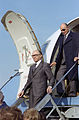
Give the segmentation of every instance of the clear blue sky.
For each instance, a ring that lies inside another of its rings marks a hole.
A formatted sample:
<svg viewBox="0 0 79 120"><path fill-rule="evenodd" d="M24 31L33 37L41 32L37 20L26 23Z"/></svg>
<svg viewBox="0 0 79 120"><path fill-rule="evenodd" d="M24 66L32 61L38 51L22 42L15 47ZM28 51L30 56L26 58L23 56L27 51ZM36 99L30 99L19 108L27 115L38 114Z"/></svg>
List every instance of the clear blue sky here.
<svg viewBox="0 0 79 120"><path fill-rule="evenodd" d="M62 22L68 22L73 19L77 17L79 17L79 0L0 0L0 22L2 17L8 10L11 10L17 13L19 13L25 16L31 25L37 37L40 44L41 45L43 44L45 40L57 30ZM16 47L15 47L12 39L7 31L5 31L5 29L1 22L0 23L0 79L1 83L4 81L9 79L11 75L12 75L15 73L14 70L19 68L19 59L17 54ZM5 97L5 99L9 105L15 100L16 90L15 91L16 87L18 90L19 78L20 77L17 77L11 81L3 90Z"/></svg>

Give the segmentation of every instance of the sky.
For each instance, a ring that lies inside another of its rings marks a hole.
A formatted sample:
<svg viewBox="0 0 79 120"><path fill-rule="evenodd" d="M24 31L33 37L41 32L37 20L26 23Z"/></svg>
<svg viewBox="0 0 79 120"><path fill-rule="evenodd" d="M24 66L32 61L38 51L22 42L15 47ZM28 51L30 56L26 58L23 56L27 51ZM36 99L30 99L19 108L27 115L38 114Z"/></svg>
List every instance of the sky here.
<svg viewBox="0 0 79 120"><path fill-rule="evenodd" d="M29 22L34 31L40 45L41 46L52 34L58 30L61 24L61 23L65 22L66 23L77 17L79 17L79 0L0 0L0 84L2 84L5 82L3 81L9 80L11 76L13 76L16 72L13 70L18 69L19 69L19 59L16 48L12 39L9 34L5 29L2 23L1 24L1 20L4 14L9 10L11 10L17 13L19 13L25 16ZM16 100L16 94L18 89L19 83L19 76L17 76L11 80L2 90L5 96L5 100L9 106L10 105Z"/></svg>

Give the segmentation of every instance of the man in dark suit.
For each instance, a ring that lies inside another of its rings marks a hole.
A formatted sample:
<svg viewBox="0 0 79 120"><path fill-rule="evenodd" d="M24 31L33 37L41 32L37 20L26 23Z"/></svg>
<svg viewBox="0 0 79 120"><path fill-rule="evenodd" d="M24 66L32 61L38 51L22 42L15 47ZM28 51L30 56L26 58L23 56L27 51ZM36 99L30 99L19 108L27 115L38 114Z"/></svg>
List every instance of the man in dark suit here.
<svg viewBox="0 0 79 120"><path fill-rule="evenodd" d="M43 98L46 93L51 93L52 91L52 87L54 84L54 78L49 64L44 62L43 63L42 57L42 53L40 51L36 50L32 53L32 57L36 64L36 67L35 64L30 67L30 69L27 82L24 87L22 91L21 92L20 94L19 92L19 97L23 97L21 96L24 95L27 89L30 88L29 99L29 107L31 108L35 107L36 104ZM47 80L49 80L49 84L47 88Z"/></svg>
<svg viewBox="0 0 79 120"><path fill-rule="evenodd" d="M60 27L61 33L57 41L54 51L55 52L58 47L59 47L59 50L55 61L53 62L52 63L51 66L54 65L56 65L55 77L57 82L61 79L66 72L70 69L77 59L79 47L79 34L77 33L71 32L69 29L68 25L66 23L62 23ZM67 77L67 81L69 84L69 89L70 87L68 94L68 96L76 96L77 88L76 84L77 82L77 75L78 77L77 72L78 72L77 68L77 64L73 69L68 75ZM65 81L62 81L57 87L57 91L60 96L64 94L63 93L65 92ZM52 55L53 57L54 53L52 53ZM52 58L51 60L52 61Z"/></svg>

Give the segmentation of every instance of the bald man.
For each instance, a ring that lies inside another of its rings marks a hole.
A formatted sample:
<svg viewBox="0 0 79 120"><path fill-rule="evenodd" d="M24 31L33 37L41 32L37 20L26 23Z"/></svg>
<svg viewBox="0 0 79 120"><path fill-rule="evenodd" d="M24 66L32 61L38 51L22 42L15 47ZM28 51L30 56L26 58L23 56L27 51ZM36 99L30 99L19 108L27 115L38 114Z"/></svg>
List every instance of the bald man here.
<svg viewBox="0 0 79 120"><path fill-rule="evenodd" d="M75 32L70 31L68 25L66 23L62 23L60 27L61 33L57 41L54 51L55 52L58 47L59 47L58 55L57 56L55 61L53 62L52 62L51 66L54 65L56 65L56 69L55 74L56 82L58 82L69 69L70 69L77 59L79 47L79 34L77 33L73 33ZM77 88L76 84L77 82L77 78L78 74L77 76L78 71L77 68L77 64L69 74L68 73L67 80L69 84L70 85L66 87L70 87L69 88L68 96L75 97L77 92ZM62 81L57 87L57 92L59 96L60 96L64 95L65 91L65 81ZM52 57L51 61L52 61L54 53L53 54L52 52Z"/></svg>
<svg viewBox="0 0 79 120"><path fill-rule="evenodd" d="M52 87L54 84L54 78L49 64L44 62L43 63L42 56L43 58L41 51L35 50L34 52L33 50L32 57L35 63L35 64L30 67L30 69L27 82L24 87L22 91L19 93L19 97L23 97L21 96L24 95L28 88L30 88L29 99L29 108L31 108L35 107L38 102L44 97L46 93L51 93L52 91ZM47 88L47 80L49 80L49 84Z"/></svg>

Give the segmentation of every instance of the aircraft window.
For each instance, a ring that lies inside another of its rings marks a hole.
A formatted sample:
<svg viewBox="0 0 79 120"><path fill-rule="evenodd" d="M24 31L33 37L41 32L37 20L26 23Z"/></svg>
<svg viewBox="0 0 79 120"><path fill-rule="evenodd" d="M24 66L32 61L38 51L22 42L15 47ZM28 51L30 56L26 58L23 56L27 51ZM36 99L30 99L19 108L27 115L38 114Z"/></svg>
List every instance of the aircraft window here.
<svg viewBox="0 0 79 120"><path fill-rule="evenodd" d="M42 45L41 49L42 51L43 56L44 55L46 51L46 49L50 41L51 40L48 41Z"/></svg>

